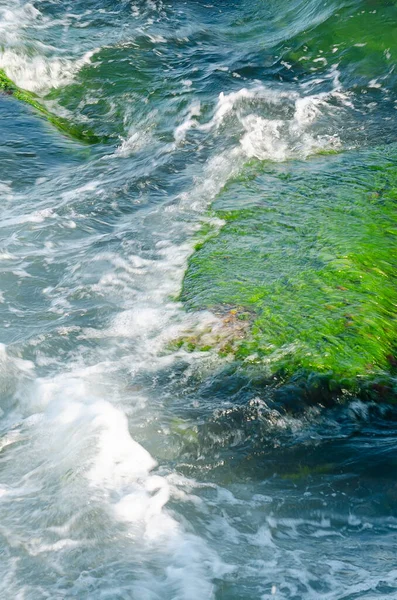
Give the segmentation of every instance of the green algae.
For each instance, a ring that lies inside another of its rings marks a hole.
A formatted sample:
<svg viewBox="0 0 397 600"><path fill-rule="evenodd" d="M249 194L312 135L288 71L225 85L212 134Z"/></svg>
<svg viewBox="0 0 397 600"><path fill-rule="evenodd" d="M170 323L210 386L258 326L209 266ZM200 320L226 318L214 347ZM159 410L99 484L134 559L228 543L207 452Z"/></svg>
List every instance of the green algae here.
<svg viewBox="0 0 397 600"><path fill-rule="evenodd" d="M365 85L379 77L383 81L387 79L395 83L396 79L394 65L397 53L397 37L396 33L397 11L397 2L384 0L378 1L367 0L365 4L359 6L353 2L333 14L325 21L297 35L288 46L280 49L283 54L283 60L294 66L294 71L310 73L327 71L331 65L337 66L341 75L356 86Z"/></svg>
<svg viewBox="0 0 397 600"><path fill-rule="evenodd" d="M396 211L397 189L397 148L367 154L363 161L353 152L340 157L319 158L318 169L302 166L301 170L291 167L290 173L258 173L260 166L250 168L250 176L231 183L219 196L214 206L216 213L225 223L218 235L209 237L191 256L183 284L181 299L188 309L209 309L220 315L234 307L238 314L249 315L250 323L245 335L228 346L227 350L244 363L259 363L269 374L280 373L289 377L299 372L324 374L332 387L354 386L358 380L369 380L396 367L397 244ZM334 161L332 171L324 174L320 163L325 160Z"/></svg>
<svg viewBox="0 0 397 600"><path fill-rule="evenodd" d="M189 422L183 419L178 417L174 417L170 423L170 429L173 435L175 435L183 439L184 443L188 443L197 445L199 440L198 432L196 427L192 427Z"/></svg>
<svg viewBox="0 0 397 600"><path fill-rule="evenodd" d="M299 466L296 472L287 473L283 473L280 477L287 480L298 481L314 476L319 475L326 475L332 472L335 467L336 466L331 463L329 464L312 466L304 465Z"/></svg>
<svg viewBox="0 0 397 600"><path fill-rule="evenodd" d="M0 71L0 91L30 105L42 115L53 125L63 133L79 141L91 144L99 143L104 140L92 132L83 125L70 123L67 119L56 115L49 111L39 100L38 96L32 92L26 91L18 87L5 73L1 68Z"/></svg>

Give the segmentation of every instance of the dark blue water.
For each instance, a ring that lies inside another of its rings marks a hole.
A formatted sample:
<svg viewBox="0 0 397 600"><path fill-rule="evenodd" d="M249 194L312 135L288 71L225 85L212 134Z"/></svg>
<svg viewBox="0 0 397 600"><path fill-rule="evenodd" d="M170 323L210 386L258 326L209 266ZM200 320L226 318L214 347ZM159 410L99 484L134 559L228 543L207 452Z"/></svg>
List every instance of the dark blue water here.
<svg viewBox="0 0 397 600"><path fill-rule="evenodd" d="M343 152L345 163L359 164L361 155L397 142L397 9L394 1L245 0L240 2L89 0L0 0L0 66L20 87L36 92L51 111L102 135L108 140L90 147L63 135L30 107L9 96L0 96L0 316L0 598L6 600L159 600L368 600L397 599L397 411L392 404L339 397L300 398L293 389L276 390L216 353L175 350L174 339L217 326L218 318L208 311L187 312L178 299L187 262L201 224L221 225L209 210L213 202L227 202L224 185L263 165L288 172L336 169L324 152Z"/></svg>

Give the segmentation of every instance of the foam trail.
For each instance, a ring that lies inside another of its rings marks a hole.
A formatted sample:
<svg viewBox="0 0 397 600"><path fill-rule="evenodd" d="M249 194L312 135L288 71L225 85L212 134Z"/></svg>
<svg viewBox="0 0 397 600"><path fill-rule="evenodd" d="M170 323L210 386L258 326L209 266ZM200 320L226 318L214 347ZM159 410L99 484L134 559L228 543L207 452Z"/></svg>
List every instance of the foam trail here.
<svg viewBox="0 0 397 600"><path fill-rule="evenodd" d="M117 589L133 592L141 597L156 597L161 591L179 599L214 599L213 579L215 566L221 571L225 568L199 537L187 532L166 508L173 492L166 478L155 473L156 462L146 450L130 436L126 415L122 409L100 395L100 385L95 385L94 377L99 381L104 373L97 367L93 370L82 370L48 379L35 379L22 402L24 416L14 433L3 446L8 448L9 458L3 470L0 501L1 531L10 543L22 545L31 557L38 556L52 558L40 567L39 572L47 578L48 589L57 589L61 572L72 572L73 552L84 552L86 568L93 571L91 578L92 589L107 589L119 571ZM29 510L21 519L20 533L13 531L12 522L25 504L28 509L32 492L39 501L34 521L30 521ZM95 574L97 551L103 552L106 537L112 532L112 542L105 552L108 571L105 580ZM0 591L17 595L19 575L18 567L12 576L12 569L0 585ZM70 580L67 587L77 594L85 593L86 583L78 571L75 580ZM34 576L24 590L35 597L40 587ZM152 564L163 565L165 577L157 578L152 569ZM102 521L102 529L96 523L92 538L86 519ZM118 570L113 572L112 563L116 559L119 565ZM133 578L128 575L131 568L138 570ZM46 507L51 495L53 510ZM22 461L22 457L28 445L29 452ZM25 369L25 365L18 363L18 369Z"/></svg>

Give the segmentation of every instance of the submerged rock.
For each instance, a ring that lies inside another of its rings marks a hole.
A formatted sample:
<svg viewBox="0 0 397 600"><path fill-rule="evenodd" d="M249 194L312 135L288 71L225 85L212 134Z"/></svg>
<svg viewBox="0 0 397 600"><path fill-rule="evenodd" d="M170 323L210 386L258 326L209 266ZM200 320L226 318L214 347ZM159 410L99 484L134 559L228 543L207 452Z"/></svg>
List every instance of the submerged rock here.
<svg viewBox="0 0 397 600"><path fill-rule="evenodd" d="M79 141L92 144L100 142L104 140L82 125L70 123L67 119L56 115L49 111L40 101L39 97L32 92L27 91L20 88L8 77L2 69L0 69L0 91L8 95L10 95L23 102L30 105L48 120L53 125L58 129L67 135Z"/></svg>
<svg viewBox="0 0 397 600"><path fill-rule="evenodd" d="M397 189L397 147L392 146L359 155L352 152L334 157L319 157L308 162L273 167L254 162L242 178L235 180L218 196L213 209L225 223L218 233L210 236L198 245L190 260L184 280L181 298L189 310L209 309L216 313L225 312L244 315L244 328L237 328L235 336L227 321L224 326L228 352L244 363L261 365L268 375L280 374L290 377L298 373L326 375L330 388L353 387L374 380L375 387L381 385L382 394L391 387L377 381L381 375L390 374L395 368L396 345L397 265L396 211ZM323 161L327 161L327 173L322 169ZM366 390L377 391L366 383Z"/></svg>

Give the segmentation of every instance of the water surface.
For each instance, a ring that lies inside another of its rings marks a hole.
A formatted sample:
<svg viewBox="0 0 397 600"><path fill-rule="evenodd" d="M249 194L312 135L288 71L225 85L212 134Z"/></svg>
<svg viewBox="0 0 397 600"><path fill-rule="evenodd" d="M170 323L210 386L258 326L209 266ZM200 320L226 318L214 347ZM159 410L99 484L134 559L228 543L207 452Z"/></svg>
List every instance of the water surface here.
<svg viewBox="0 0 397 600"><path fill-rule="evenodd" d="M187 311L178 299L187 262L202 223L220 226L210 207L255 206L282 180L278 193L294 195L287 178L336 177L338 163L362 173L370 155L374 166L394 165L397 124L397 8L394 1L350 0L189 1L127 0L0 0L0 66L20 87L37 93L49 109L106 137L107 142L89 147L63 135L32 109L7 96L0 97L1 290L0 407L0 597L6 600L101 600L308 600L397 599L397 459L396 408L380 401L363 403L352 395L332 401L303 402L294 388L275 389L214 352L171 351L173 341L184 332L214 325L218 318L206 310ZM245 177L254 171L265 176L246 193Z"/></svg>

